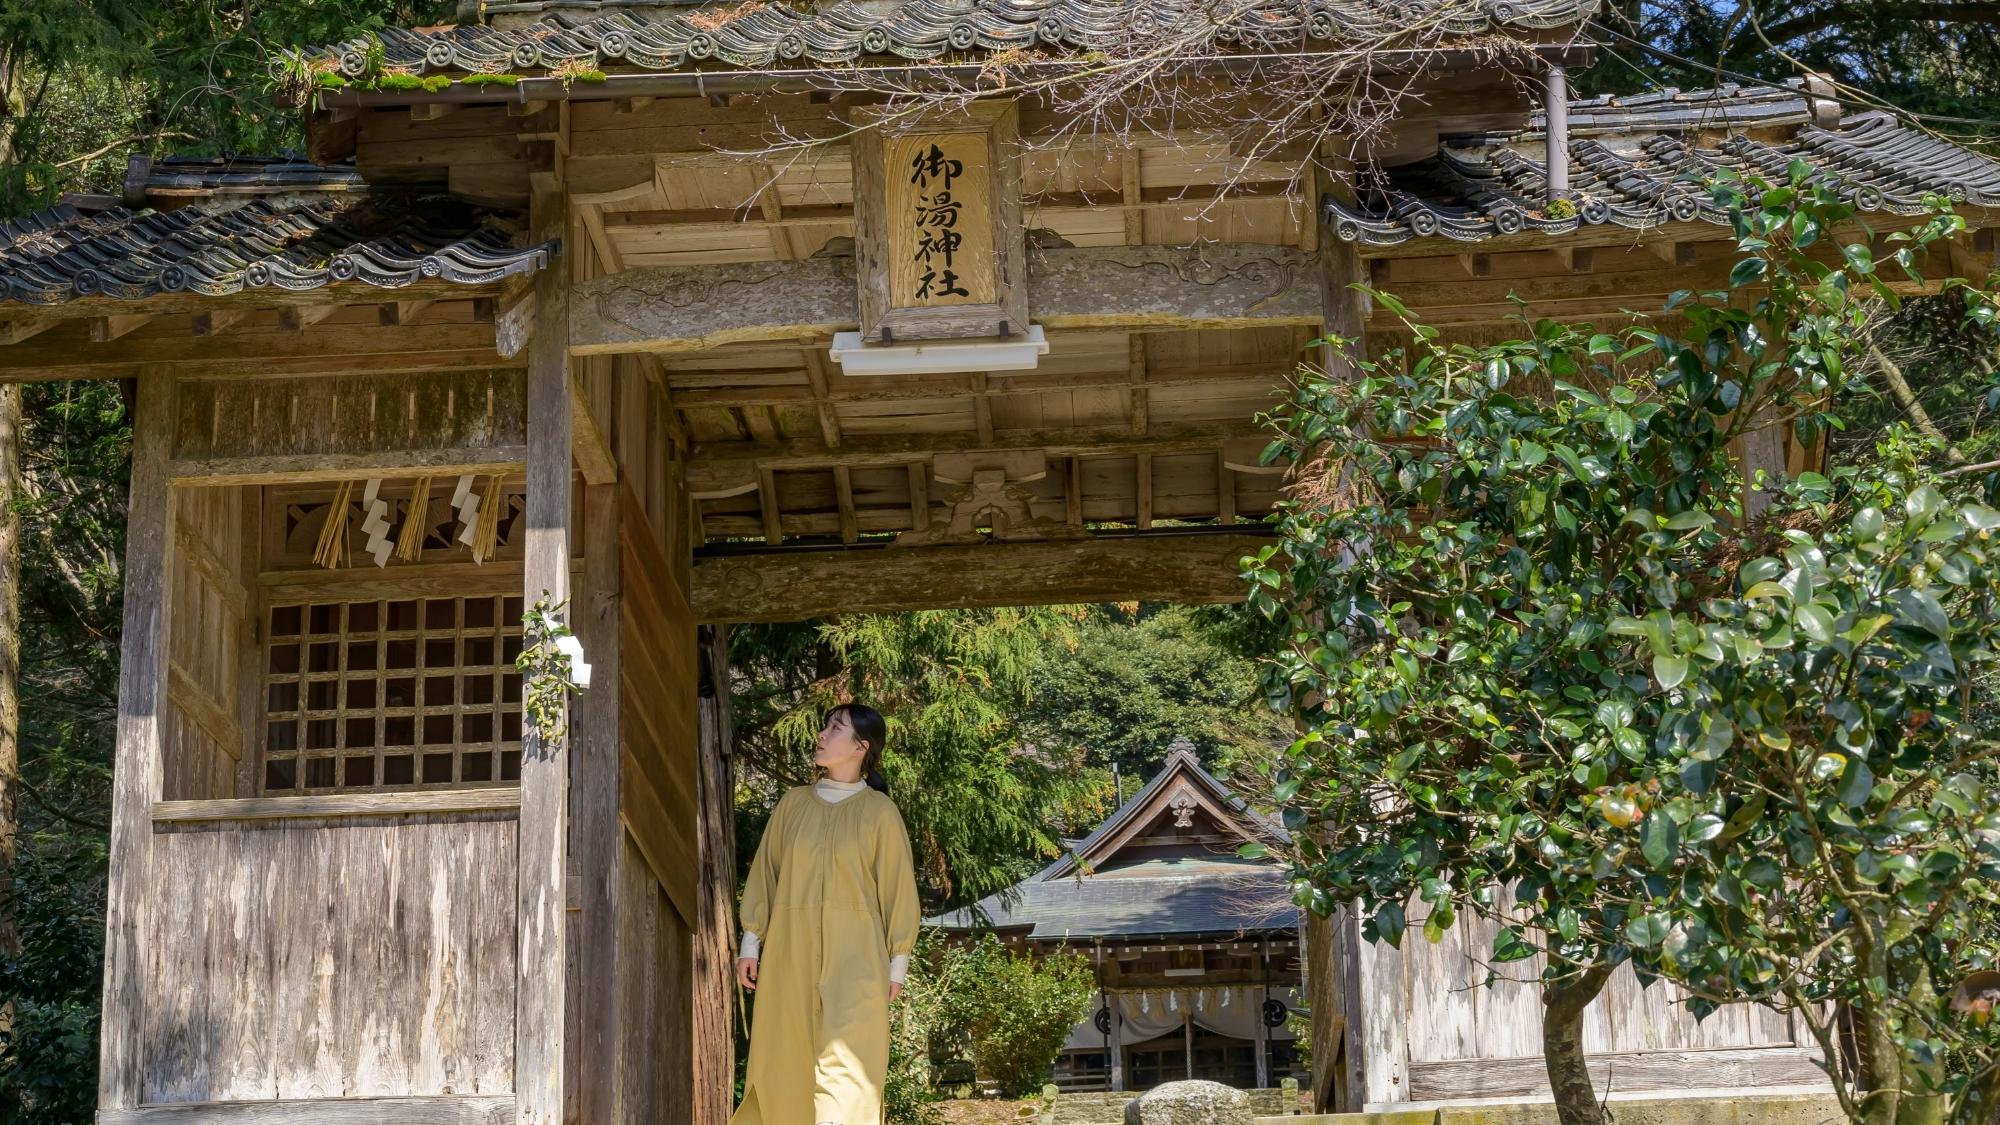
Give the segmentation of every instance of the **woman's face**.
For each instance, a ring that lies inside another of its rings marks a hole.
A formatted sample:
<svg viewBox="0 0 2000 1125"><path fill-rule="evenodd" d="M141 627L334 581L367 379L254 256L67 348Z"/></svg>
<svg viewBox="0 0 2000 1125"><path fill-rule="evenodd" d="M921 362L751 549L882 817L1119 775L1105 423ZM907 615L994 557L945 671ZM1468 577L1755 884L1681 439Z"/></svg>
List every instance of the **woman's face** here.
<svg viewBox="0 0 2000 1125"><path fill-rule="evenodd" d="M866 744L855 736L849 717L845 712L837 712L831 716L818 736L814 758L816 765L829 768L849 762L858 763L866 754Z"/></svg>

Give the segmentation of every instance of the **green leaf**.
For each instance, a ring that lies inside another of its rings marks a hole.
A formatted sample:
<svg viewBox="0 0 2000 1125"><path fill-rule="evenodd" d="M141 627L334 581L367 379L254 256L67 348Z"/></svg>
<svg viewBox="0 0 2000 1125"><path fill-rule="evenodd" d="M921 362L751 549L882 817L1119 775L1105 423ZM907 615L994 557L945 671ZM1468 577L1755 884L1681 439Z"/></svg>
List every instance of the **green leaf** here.
<svg viewBox="0 0 2000 1125"><path fill-rule="evenodd" d="M1669 929L1666 919L1659 914L1641 914L1630 919L1626 924L1625 933L1628 938L1635 946L1650 949L1659 947L1667 936Z"/></svg>
<svg viewBox="0 0 2000 1125"><path fill-rule="evenodd" d="M1406 920L1403 906L1396 902L1386 902L1378 909L1373 919L1378 939L1388 944L1393 948L1400 948L1400 942L1406 929Z"/></svg>
<svg viewBox="0 0 2000 1125"><path fill-rule="evenodd" d="M1669 530L1681 531L1696 529L1705 529L1714 525L1715 521L1713 516L1706 512L1697 510L1692 510L1675 515L1666 521L1665 528Z"/></svg>
<svg viewBox="0 0 2000 1125"><path fill-rule="evenodd" d="M1654 675L1662 688L1669 689L1677 687L1685 680L1689 670L1689 663L1686 658L1676 655L1656 655L1653 662Z"/></svg>
<svg viewBox="0 0 2000 1125"><path fill-rule="evenodd" d="M1455 912L1450 902L1447 900L1436 903L1426 916L1423 931L1427 940L1433 944L1440 943L1454 922Z"/></svg>
<svg viewBox="0 0 2000 1125"><path fill-rule="evenodd" d="M1739 288L1755 283L1764 277L1768 269L1768 263L1760 257L1753 257L1740 260L1730 273L1729 283L1732 288Z"/></svg>
<svg viewBox="0 0 2000 1125"><path fill-rule="evenodd" d="M1857 756L1849 760L1848 768L1841 780L1837 793L1838 798L1848 807L1857 808L1866 803L1875 783L1875 776L1865 759Z"/></svg>
<svg viewBox="0 0 2000 1125"><path fill-rule="evenodd" d="M1796 606L1794 613L1794 624L1812 640L1820 644L1830 643L1834 637L1834 618L1823 608L1814 604Z"/></svg>
<svg viewBox="0 0 2000 1125"><path fill-rule="evenodd" d="M1650 813L1641 828L1641 851L1647 862L1655 869L1664 869L1674 860L1679 845L1678 830L1671 817L1656 809Z"/></svg>
<svg viewBox="0 0 2000 1125"><path fill-rule="evenodd" d="M1764 556L1749 561L1743 564L1739 571L1739 580L1746 588L1762 582L1771 581L1779 577L1786 569L1782 561L1776 558Z"/></svg>
<svg viewBox="0 0 2000 1125"><path fill-rule="evenodd" d="M1889 599L1895 608L1898 619L1904 623L1926 631L1938 639L1948 641L1951 636L1951 624L1936 597L1927 590L1905 588L1892 591Z"/></svg>

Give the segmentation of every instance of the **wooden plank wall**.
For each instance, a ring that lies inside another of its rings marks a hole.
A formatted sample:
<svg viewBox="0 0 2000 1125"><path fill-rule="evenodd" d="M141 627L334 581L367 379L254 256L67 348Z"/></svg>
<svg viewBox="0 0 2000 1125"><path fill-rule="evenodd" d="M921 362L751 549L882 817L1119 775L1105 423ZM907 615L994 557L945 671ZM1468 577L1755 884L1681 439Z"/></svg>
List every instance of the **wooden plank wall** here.
<svg viewBox="0 0 2000 1125"><path fill-rule="evenodd" d="M617 1060L618 1101L614 1120L622 1125L649 1125L690 1120L691 1076L688 1064L694 1049L690 1013L692 970L690 930L666 894L630 834L625 835L620 867L617 991L622 1003Z"/></svg>
<svg viewBox="0 0 2000 1125"><path fill-rule="evenodd" d="M250 795L253 782L244 722L256 694L256 604L253 581L257 541L255 499L241 488L177 488L172 493L174 541L168 553L171 616L168 629L167 718L163 726L162 797L166 800L227 798Z"/></svg>
<svg viewBox="0 0 2000 1125"><path fill-rule="evenodd" d="M1537 982L1545 962L1539 957L1508 965L1489 964L1498 922L1462 914L1440 942L1431 944L1412 928L1400 950L1360 940L1358 918L1349 915L1334 943L1336 960L1353 960L1353 987L1339 1007L1350 1019L1349 1051L1356 1051L1361 1101L1372 1104L1547 1093L1541 1057L1542 1008ZM1725 1073L1733 1086L1810 1085L1816 1076L1787 1017L1760 1006L1734 1005L1698 1022L1683 1002L1686 993L1664 982L1643 989L1629 966L1621 967L1586 1015L1585 1048L1594 1056L1673 1055L1682 1064L1613 1068L1629 1076L1619 1088L1675 1089L1714 1085L1704 1079ZM1749 1049L1770 1065L1723 1067ZM1409 915L1420 919L1427 909L1413 900ZM1528 1060L1532 1065L1508 1066L1508 1060Z"/></svg>
<svg viewBox="0 0 2000 1125"><path fill-rule="evenodd" d="M513 1090L516 820L510 812L311 821L217 821L156 832L147 931L144 1102L155 1104L412 1095L493 1095Z"/></svg>

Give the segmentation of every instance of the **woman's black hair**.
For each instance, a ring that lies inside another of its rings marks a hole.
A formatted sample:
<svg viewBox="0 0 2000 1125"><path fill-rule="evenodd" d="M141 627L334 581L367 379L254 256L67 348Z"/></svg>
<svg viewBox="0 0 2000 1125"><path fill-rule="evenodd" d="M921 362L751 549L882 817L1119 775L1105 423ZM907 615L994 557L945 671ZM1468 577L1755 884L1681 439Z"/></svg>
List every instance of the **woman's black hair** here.
<svg viewBox="0 0 2000 1125"><path fill-rule="evenodd" d="M830 722L836 715L845 715L856 738L866 743L867 747L863 762L863 778L870 787L887 795L888 784L880 769L880 759L886 740L886 722L882 715L872 707L856 702L846 702L838 705L829 711L827 718Z"/></svg>

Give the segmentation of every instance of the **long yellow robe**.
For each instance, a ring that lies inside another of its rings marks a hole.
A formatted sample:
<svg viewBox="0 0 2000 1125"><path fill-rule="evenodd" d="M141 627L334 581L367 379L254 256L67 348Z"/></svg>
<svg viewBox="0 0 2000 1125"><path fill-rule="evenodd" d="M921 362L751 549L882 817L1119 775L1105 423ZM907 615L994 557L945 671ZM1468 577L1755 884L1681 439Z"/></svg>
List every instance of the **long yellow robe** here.
<svg viewBox="0 0 2000 1125"><path fill-rule="evenodd" d="M744 1095L729 1125L880 1125L889 1051L889 959L914 949L920 917L910 844L899 809L888 796L869 788L832 804L807 785L791 789L779 800L751 865L739 915L744 929L760 935L759 967Z"/></svg>

